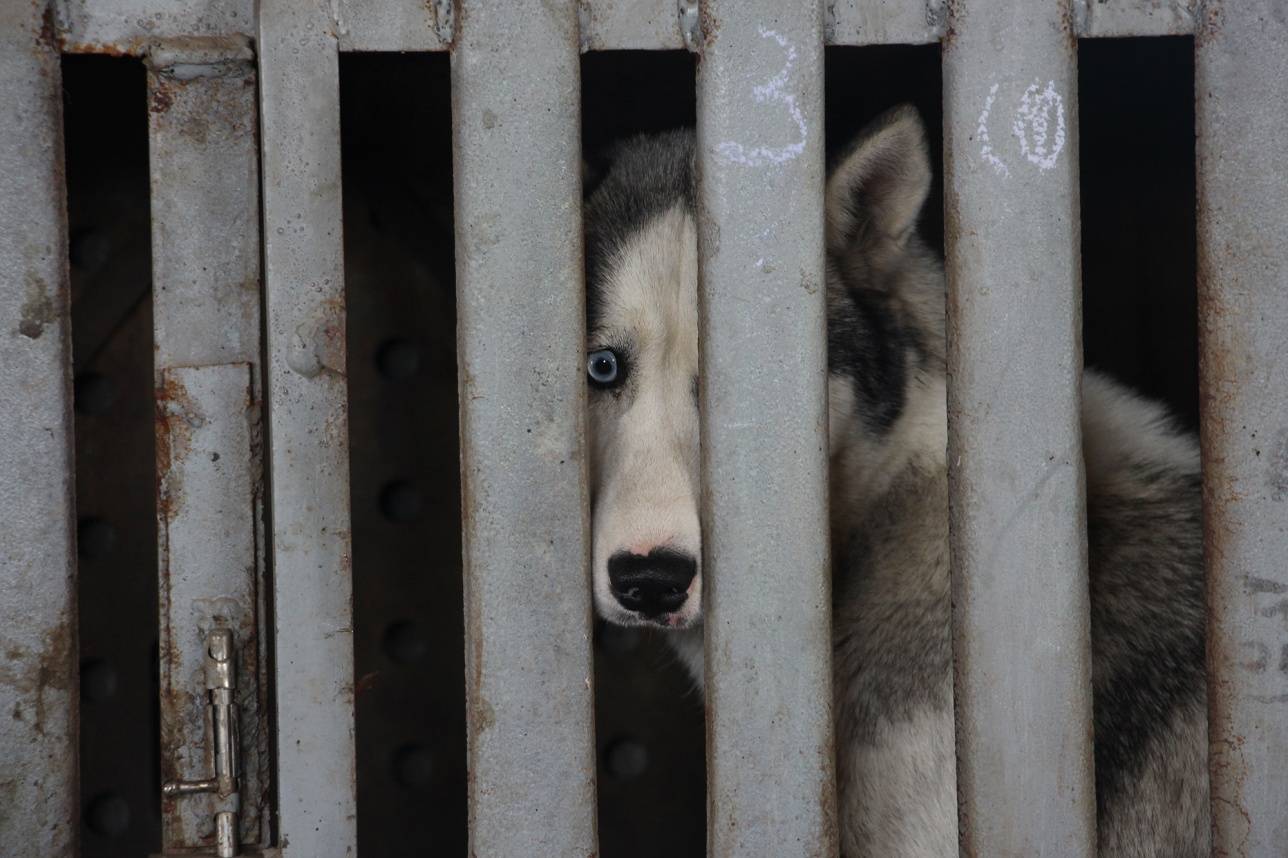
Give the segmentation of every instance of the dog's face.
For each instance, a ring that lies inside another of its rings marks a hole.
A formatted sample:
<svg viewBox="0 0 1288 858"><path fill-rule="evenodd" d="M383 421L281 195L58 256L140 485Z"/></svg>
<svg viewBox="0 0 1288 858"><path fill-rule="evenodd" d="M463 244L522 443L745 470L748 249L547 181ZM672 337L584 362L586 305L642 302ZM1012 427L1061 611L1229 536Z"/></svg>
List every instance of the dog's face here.
<svg viewBox="0 0 1288 858"><path fill-rule="evenodd" d="M588 336L587 362L593 521L594 598L598 612L607 619L625 625L652 623L673 628L688 627L699 620L701 611L699 492L698 351L696 237L692 215L678 202L628 238L620 248L608 288L599 292Z"/></svg>
<svg viewBox="0 0 1288 858"><path fill-rule="evenodd" d="M586 357L593 541L593 592L597 613L616 624L688 628L702 621L699 416L699 313L692 135L674 133L625 144L586 206L588 339ZM864 336L873 315L850 306L867 287L856 282L887 279L881 270L899 261L930 181L923 132L915 114L907 110L892 114L864 134L832 174L827 189L828 296L836 322L829 329L834 437L839 409L876 409L873 392L882 388L872 373L889 371L892 356L871 359L882 338ZM871 300L894 301L874 293Z"/></svg>

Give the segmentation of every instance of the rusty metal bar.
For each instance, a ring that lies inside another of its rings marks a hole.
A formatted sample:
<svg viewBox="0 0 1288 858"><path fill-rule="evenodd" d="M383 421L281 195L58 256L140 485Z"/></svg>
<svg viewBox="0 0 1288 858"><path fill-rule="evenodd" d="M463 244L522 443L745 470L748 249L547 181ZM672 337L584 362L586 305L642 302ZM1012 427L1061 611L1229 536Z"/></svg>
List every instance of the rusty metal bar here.
<svg viewBox="0 0 1288 858"><path fill-rule="evenodd" d="M1209 736L1214 855L1247 856L1282 854L1288 829L1288 565L1288 241L1288 21L1288 11L1280 0L1250 0L1240 3L1206 3L1196 41L1196 85L1201 424L1208 601Z"/></svg>
<svg viewBox="0 0 1288 858"><path fill-rule="evenodd" d="M1001 0L985 5L953 6L943 52L948 320L950 539L953 567L953 608L960 834L963 853L975 855L1091 856L1095 846L1088 595L1084 486L1079 410L1082 363L1078 192L1076 39L1068 28L1069 0Z"/></svg>
<svg viewBox="0 0 1288 858"><path fill-rule="evenodd" d="M268 822L267 716L260 631L263 579L262 470L260 434L260 269L256 79L250 43L243 37L210 37L154 42L147 56L152 221L154 358L156 378L162 782L199 780L214 768L206 686L200 680L207 658L207 638L214 629L231 629L237 647L241 774L235 797L219 791L162 801L162 846L167 851L208 846L216 842L218 813L239 813L241 843L267 844L260 827Z"/></svg>
<svg viewBox="0 0 1288 858"><path fill-rule="evenodd" d="M709 856L836 855L831 668L831 618L827 480L827 416L823 216L823 25L821 4L808 0L787 4L773 0L712 0L704 5L704 43L698 78L698 241L703 334L701 339L702 515L706 662Z"/></svg>
<svg viewBox="0 0 1288 858"><path fill-rule="evenodd" d="M470 838L471 854L495 856L586 855L596 852L596 830L587 484L585 445L584 307L580 175L580 93L577 4L516 0L467 0L461 4L458 40L452 58L459 364L461 421Z"/></svg>
<svg viewBox="0 0 1288 858"><path fill-rule="evenodd" d="M0 0L0 440L0 628L0 843L32 855L71 857L78 853L78 707L75 596L75 529L71 358L60 58L39 6L23 0Z"/></svg>
<svg viewBox="0 0 1288 858"><path fill-rule="evenodd" d="M349 467L337 36L325 5L308 0L261 0L258 38L261 109L268 425L269 429L279 817L277 836L287 858L350 855L356 848L351 549L349 506Z"/></svg>

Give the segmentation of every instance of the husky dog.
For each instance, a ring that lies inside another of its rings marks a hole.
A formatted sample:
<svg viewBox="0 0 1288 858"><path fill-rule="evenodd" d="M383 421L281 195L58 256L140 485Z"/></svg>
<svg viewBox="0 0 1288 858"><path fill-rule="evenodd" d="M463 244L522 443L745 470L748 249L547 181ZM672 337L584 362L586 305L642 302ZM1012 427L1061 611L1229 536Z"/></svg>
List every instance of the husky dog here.
<svg viewBox="0 0 1288 858"><path fill-rule="evenodd" d="M947 501L944 282L941 264L915 232L932 181L925 134L916 112L905 106L869 125L831 172L826 187L831 504L834 610L834 687L842 851L844 856L956 856L958 847L953 720ZM693 135L674 132L622 144L586 206L594 602L599 613L614 624L661 626L700 686L702 679L698 387L699 349ZM1101 856L1201 856L1209 850L1199 466L1196 442L1176 429L1163 410L1090 370L1084 375L1083 408L1093 647L1095 763Z"/></svg>

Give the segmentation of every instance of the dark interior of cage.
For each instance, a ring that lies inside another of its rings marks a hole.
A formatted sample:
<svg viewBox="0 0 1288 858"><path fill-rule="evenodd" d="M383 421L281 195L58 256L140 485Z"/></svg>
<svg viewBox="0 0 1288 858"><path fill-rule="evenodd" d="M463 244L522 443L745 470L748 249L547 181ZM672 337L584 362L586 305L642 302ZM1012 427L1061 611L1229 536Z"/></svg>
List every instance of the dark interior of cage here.
<svg viewBox="0 0 1288 858"><path fill-rule="evenodd" d="M455 347L450 62L446 55L364 55L341 59L343 186L350 426L359 849L368 856L466 853L465 709ZM156 547L147 139L144 71L135 60L77 56L65 59L65 112L73 300L80 603L82 836L85 856L145 855L160 845ZM1197 427L1197 392L1192 41L1176 38L1085 41L1078 52L1084 359L1170 406L1185 425ZM658 634L597 624L594 635L600 845L603 856L703 855L705 843L703 702ZM684 52L589 53L583 59L583 150L592 170L602 167L613 140L694 123L694 58ZM937 173L932 199L942 198L939 47L828 48L826 59L826 147L832 155L883 109L906 102L916 105L927 124ZM943 247L942 207L930 205L920 226L931 245Z"/></svg>

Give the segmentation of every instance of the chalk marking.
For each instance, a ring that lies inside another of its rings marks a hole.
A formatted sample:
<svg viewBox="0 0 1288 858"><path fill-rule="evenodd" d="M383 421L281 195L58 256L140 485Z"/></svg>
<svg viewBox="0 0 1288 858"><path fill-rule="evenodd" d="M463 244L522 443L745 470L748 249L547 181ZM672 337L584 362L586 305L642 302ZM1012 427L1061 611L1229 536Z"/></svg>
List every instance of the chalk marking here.
<svg viewBox="0 0 1288 858"><path fill-rule="evenodd" d="M753 98L759 103L777 102L783 104L799 130L800 140L779 148L761 146L747 147L736 141L721 142L716 147L716 153L725 160L753 167L771 164L783 164L793 160L803 153L808 133L807 125L793 95L786 88L797 58L796 49L778 32L762 28L758 31L762 38L774 40L786 52L786 62L780 71L769 81L752 89Z"/></svg>
<svg viewBox="0 0 1288 858"><path fill-rule="evenodd" d="M1039 82L1035 80L1024 92L1012 126L1013 132L1019 142L1021 154L1043 172L1054 167L1065 145L1066 131L1063 101L1055 89L1053 81L1048 81L1046 88L1038 94ZM1054 137L1048 150L1048 138L1051 134L1051 116L1054 111Z"/></svg>

